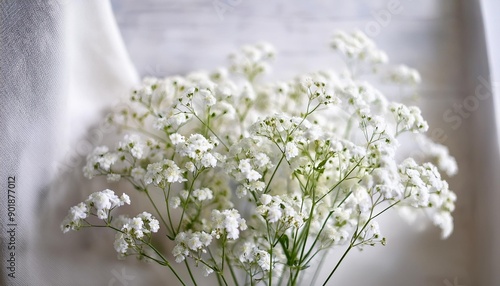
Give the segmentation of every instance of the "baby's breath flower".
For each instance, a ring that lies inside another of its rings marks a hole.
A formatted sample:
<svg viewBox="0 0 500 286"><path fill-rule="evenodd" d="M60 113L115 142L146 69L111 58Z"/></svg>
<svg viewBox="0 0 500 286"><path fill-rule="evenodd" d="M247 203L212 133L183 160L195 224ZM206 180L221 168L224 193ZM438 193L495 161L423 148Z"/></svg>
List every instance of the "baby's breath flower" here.
<svg viewBox="0 0 500 286"><path fill-rule="evenodd" d="M175 145L180 144L185 142L185 137L177 133L174 133L169 136L169 137L172 143L173 144Z"/></svg>
<svg viewBox="0 0 500 286"><path fill-rule="evenodd" d="M190 172L194 172L196 170L196 166L191 162L186 162L185 166L186 170L188 170Z"/></svg>
<svg viewBox="0 0 500 286"><path fill-rule="evenodd" d="M238 239L240 230L245 230L247 227L245 219L241 218L239 212L235 209L231 209L222 211L216 210L212 210L212 225L213 229L212 233L216 238L220 238L222 235L227 234L227 238L233 240Z"/></svg>
<svg viewBox="0 0 500 286"><path fill-rule="evenodd" d="M86 201L86 203L97 211L97 216L101 219L107 219L109 211L126 203L128 203L131 201L124 196L121 198L115 195L114 191L107 189L100 192L96 192L90 195Z"/></svg>
<svg viewBox="0 0 500 286"><path fill-rule="evenodd" d="M271 196L263 193L259 199L261 205L256 208L256 212L264 218L270 223L275 223L280 222L284 228L292 227L299 227L303 222L303 215L297 210L300 210L300 205L297 201L290 198L286 196L278 197L280 196ZM298 204L295 209L293 204Z"/></svg>
<svg viewBox="0 0 500 286"><path fill-rule="evenodd" d="M174 209L178 208L180 205L181 201L179 197L175 196L176 197L172 197L169 202L169 205Z"/></svg>
<svg viewBox="0 0 500 286"><path fill-rule="evenodd" d="M212 272L213 274L213 269L205 265L202 266L204 270L204 276L206 277L210 275Z"/></svg>
<svg viewBox="0 0 500 286"><path fill-rule="evenodd" d="M253 255L259 266L265 271L269 271L271 268L269 254L268 252L261 250L258 250L254 251Z"/></svg>
<svg viewBox="0 0 500 286"><path fill-rule="evenodd" d="M367 73L387 72L379 77L405 86L404 90L413 88L420 80L419 72L403 65L390 68L386 54L377 48L374 42L358 30L352 33L336 32L330 46L344 57L348 71L338 73L331 70L313 72L277 82L259 81L258 77L270 70L269 62L275 57L274 48L266 43L244 46L230 57L230 67L208 72L194 72L184 76L171 76L163 79L147 78L131 92L129 105L108 116L108 122L127 130L137 130L137 134L126 134L113 151L104 146L98 147L88 156L84 171L85 177L104 176L110 181L129 180L140 193L147 194L166 227L163 236L176 241L171 251L176 263L184 261L201 269L206 276L216 271L219 280L226 282L227 265L238 267L256 284L268 281L291 284L304 279L302 273L330 248L345 244L351 248L386 243L376 218L394 205L426 212L434 224L441 228L443 238L448 237L454 228L451 214L455 208L456 196L441 177L440 170L453 176L458 167L446 148L420 134L429 128L418 107L389 101L386 95L365 79ZM163 265L171 265L153 244L153 234L159 231L160 223L148 211L132 217L113 214L114 209L131 202L127 194L118 197L111 189L91 194L84 202L71 207L61 226L63 232L88 227L107 227L116 231L114 247L120 256L136 255L140 258L150 258ZM419 143L428 157L418 162L410 158L401 162L397 137L405 132ZM152 190L159 190L164 198L157 202ZM234 193L240 200L233 200Z"/></svg>
<svg viewBox="0 0 500 286"><path fill-rule="evenodd" d="M116 219L115 224L120 231L116 233L115 238L114 246L116 251L120 254L124 254L129 251L134 251L134 247L138 245L144 244L142 240L146 234L148 237L152 233L156 233L159 229L159 223L150 213L144 212L135 217L131 218L121 215Z"/></svg>
<svg viewBox="0 0 500 286"><path fill-rule="evenodd" d="M395 82L397 83L404 84L416 84L420 83L421 80L420 75L417 70L407 67L409 66L403 65L399 65L395 67L394 67L392 71L390 73L390 79Z"/></svg>
<svg viewBox="0 0 500 286"><path fill-rule="evenodd" d="M147 167L147 171L144 177L144 180L146 184L154 183L155 185L159 185L163 183L172 183L176 182L180 183L186 181L183 175L183 171L176 165L174 161L165 159L163 161L155 163L149 164Z"/></svg>
<svg viewBox="0 0 500 286"><path fill-rule="evenodd" d="M429 127L426 121L422 118L420 109L414 106L408 107L402 104L398 103L393 103L390 105L390 109L394 116L398 125L398 126L402 127L396 132L400 133L404 131L408 131L416 133L421 133L427 131Z"/></svg>
<svg viewBox="0 0 500 286"><path fill-rule="evenodd" d="M145 144L143 143L138 135L126 135L123 141L119 142L118 149L120 151L126 151L130 153L134 158L139 159L143 158L144 155L145 157Z"/></svg>
<svg viewBox="0 0 500 286"><path fill-rule="evenodd" d="M359 31L352 32L354 33L336 32L331 42L331 47L349 59L372 64L379 64L387 62L387 55L376 47L374 42L370 39L363 33Z"/></svg>
<svg viewBox="0 0 500 286"><path fill-rule="evenodd" d="M458 167L455 158L450 155L447 147L443 145L434 142L426 136L422 135L417 137L417 141L422 151L428 156L432 163L436 164L439 169L444 172L449 176L455 175L458 171Z"/></svg>
<svg viewBox="0 0 500 286"><path fill-rule="evenodd" d="M197 189L192 192L192 196L199 201L211 200L213 197L213 192L208 188L204 188L202 189Z"/></svg>
<svg viewBox="0 0 500 286"><path fill-rule="evenodd" d="M289 160L297 156L299 152L299 151L296 144L292 142L288 142L285 147L285 155L287 160Z"/></svg>
<svg viewBox="0 0 500 286"><path fill-rule="evenodd" d="M99 170L105 171L109 171L112 165L117 161L118 157L116 154L109 151L108 147L104 146L96 147L93 152L87 157L87 163L83 170L86 177L90 179L97 174Z"/></svg>
<svg viewBox="0 0 500 286"><path fill-rule="evenodd" d="M70 230L78 230L82 224L82 220L87 219L89 210L86 204L82 202L77 205L72 207L71 207L66 218L62 221L61 228L64 233L68 232Z"/></svg>
<svg viewBox="0 0 500 286"><path fill-rule="evenodd" d="M64 233L70 230L78 230L83 224L85 219L87 219L90 215L94 215L101 219L107 219L110 211L125 204L130 204L130 199L128 195L124 194L120 197L116 196L113 190L106 189L102 191L93 193L84 201L73 207L71 207L66 217L63 221L61 227Z"/></svg>
<svg viewBox="0 0 500 286"><path fill-rule="evenodd" d="M199 255L200 252L206 252L206 248L211 244L212 240L212 236L204 231L198 232L193 232L189 231L187 232L180 232L175 238L176 244L172 251L173 256L174 256L177 263L184 261L188 256L195 255Z"/></svg>
<svg viewBox="0 0 500 286"><path fill-rule="evenodd" d="M141 167L136 167L131 170L131 175L134 180L138 182L144 180L144 175L146 174L146 170L145 170Z"/></svg>

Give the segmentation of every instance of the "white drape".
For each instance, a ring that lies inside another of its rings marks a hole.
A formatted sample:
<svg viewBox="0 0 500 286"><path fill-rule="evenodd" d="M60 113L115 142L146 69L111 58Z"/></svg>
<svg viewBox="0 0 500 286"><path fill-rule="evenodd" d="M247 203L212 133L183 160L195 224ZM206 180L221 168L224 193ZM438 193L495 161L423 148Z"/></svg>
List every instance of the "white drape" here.
<svg viewBox="0 0 500 286"><path fill-rule="evenodd" d="M125 270L112 268L115 262L104 262L85 254L88 250L88 239L62 235L58 226L69 204L89 193L84 184L79 184L82 162L86 152L101 140L104 128L96 124L102 118L104 109L124 95L138 80L135 70L129 59L117 28L109 1L98 0L82 1L0 1L0 131L0 173L1 187L0 198L2 273L0 285L105 285ZM15 208L8 209L8 177L15 177ZM8 210L15 212L15 237L11 238L12 226L7 224ZM15 256L15 264L5 261ZM15 249L9 247L9 242L14 242ZM102 270L107 268L107 275L102 275ZM95 135L89 139L88 134Z"/></svg>

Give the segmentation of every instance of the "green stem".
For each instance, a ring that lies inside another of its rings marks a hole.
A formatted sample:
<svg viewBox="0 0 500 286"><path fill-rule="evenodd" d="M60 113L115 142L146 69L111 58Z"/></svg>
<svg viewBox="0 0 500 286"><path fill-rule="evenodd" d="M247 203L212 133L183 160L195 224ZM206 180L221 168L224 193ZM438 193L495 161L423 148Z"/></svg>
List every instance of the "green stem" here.
<svg viewBox="0 0 500 286"><path fill-rule="evenodd" d="M219 141L226 149L228 152L229 150L229 148L224 142L218 135L218 134L213 131L204 121L199 118L197 114L193 111L192 114L208 129Z"/></svg>
<svg viewBox="0 0 500 286"><path fill-rule="evenodd" d="M316 281L318 277L321 272L321 269L323 265L326 260L326 258L328 254L328 249L323 255L314 273L313 278L310 284L311 285L315 285Z"/></svg>
<svg viewBox="0 0 500 286"><path fill-rule="evenodd" d="M285 156L284 152L283 155L282 155L271 176L265 189L263 193L266 194L275 175L276 174L279 167L285 157Z"/></svg>
<svg viewBox="0 0 500 286"><path fill-rule="evenodd" d="M167 211L167 215L170 225L172 234L175 239L176 234L174 231L174 227L171 216L170 208L169 204L170 190L171 185L169 183L168 190L168 191L163 190L165 201Z"/></svg>
<svg viewBox="0 0 500 286"><path fill-rule="evenodd" d="M164 261L166 266L170 269L181 283L181 284L185 286L186 285L177 273L173 268L168 261L151 243L147 242L148 243L144 242Z"/></svg>
<svg viewBox="0 0 500 286"><path fill-rule="evenodd" d="M228 257L226 255L227 264L229 268L230 272L231 275L235 284L233 285L239 286L239 284L236 277L235 273L231 264Z"/></svg>
<svg viewBox="0 0 500 286"><path fill-rule="evenodd" d="M186 208L192 192L193 191L194 183L199 175L203 172L203 169L198 172L197 172L192 181L189 189L188 194L183 204L182 211L180 218L178 227L176 232L179 233L182 223L185 213Z"/></svg>
<svg viewBox="0 0 500 286"><path fill-rule="evenodd" d="M152 199L147 189L148 188L144 189L144 190L149 200L153 206L159 217L162 222L165 226L169 232L173 232L172 231L169 226L164 219L153 200Z"/></svg>
<svg viewBox="0 0 500 286"><path fill-rule="evenodd" d="M196 280L195 279L193 275L190 267L189 264L186 259L184 261L190 277L195 286L197 286Z"/></svg>
<svg viewBox="0 0 500 286"><path fill-rule="evenodd" d="M346 256L352 248L353 247L352 243L351 243L344 253L343 255L334 268L330 273L326 280L324 281L323 286L325 286L329 280L332 276L333 274L337 269Z"/></svg>

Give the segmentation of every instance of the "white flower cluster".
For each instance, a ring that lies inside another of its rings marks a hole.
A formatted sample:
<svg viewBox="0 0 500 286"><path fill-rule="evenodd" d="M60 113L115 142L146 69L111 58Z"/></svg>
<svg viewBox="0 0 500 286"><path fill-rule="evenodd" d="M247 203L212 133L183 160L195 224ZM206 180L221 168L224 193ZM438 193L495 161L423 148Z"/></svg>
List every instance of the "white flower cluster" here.
<svg viewBox="0 0 500 286"><path fill-rule="evenodd" d="M97 174L96 171L100 169L104 171L109 171L112 165L118 160L118 156L114 153L110 153L108 147L104 146L96 147L93 152L87 156L87 163L83 170L85 177L90 179Z"/></svg>
<svg viewBox="0 0 500 286"><path fill-rule="evenodd" d="M236 191L236 195L240 198L246 195L248 191L253 192L258 192L263 191L265 187L265 183L261 180L265 172L273 167L272 159L269 156L267 148L259 148L263 146L261 139L252 137L244 138L236 144L232 146L227 159L224 164L224 168L226 172L235 178L236 181L240 183Z"/></svg>
<svg viewBox="0 0 500 286"><path fill-rule="evenodd" d="M282 224L277 227L279 228L283 228L287 229L291 227L298 228L303 224L304 218L303 214L300 213L300 203L288 197L270 196L272 195L263 194L259 199L261 204L256 209L256 213L262 216L264 219L270 223L277 223Z"/></svg>
<svg viewBox="0 0 500 286"><path fill-rule="evenodd" d="M134 250L135 247L140 246L142 240L145 236L149 236L153 233L158 232L159 228L159 221L154 218L151 214L146 212L142 212L142 213L133 218L129 218L125 216L119 216L116 220L117 229L121 231L116 233L115 238L114 247L116 251L120 254L125 254L129 250Z"/></svg>
<svg viewBox="0 0 500 286"><path fill-rule="evenodd" d="M341 245L346 243L351 235L351 230L354 225L356 221L353 218L353 213L351 209L339 207L334 209L331 216L330 223L326 224L320 237L325 245ZM316 225L314 229L318 232L321 230L320 226Z"/></svg>
<svg viewBox="0 0 500 286"><path fill-rule="evenodd" d="M241 247L239 257L239 261L245 265L249 265L256 264L264 271L271 271L271 265L270 256L268 252L260 249L254 244L249 242L245 242Z"/></svg>
<svg viewBox="0 0 500 286"><path fill-rule="evenodd" d="M361 62L366 62L372 64L377 64L386 63L388 59L387 55L382 51L377 48L374 42L370 39L363 33L358 31L352 33L336 32L331 42L331 47L349 59L355 60Z"/></svg>
<svg viewBox="0 0 500 286"><path fill-rule="evenodd" d="M122 151L120 152L126 151L130 153L134 158L138 159L142 159L145 154L144 155L145 150L145 146L138 135L130 135L126 134L123 141L119 142L119 146L118 151Z"/></svg>
<svg viewBox="0 0 500 286"><path fill-rule="evenodd" d="M306 76L298 81L300 81L301 88L305 90L309 96L307 97L311 100L317 100L321 104L325 105L334 104L338 104L340 100L337 96L334 95L334 87L337 83L335 80L335 84L331 84L328 79L321 75L317 74L312 74L314 75Z"/></svg>
<svg viewBox="0 0 500 286"><path fill-rule="evenodd" d="M77 230L84 225L88 224L85 220L91 215L97 216L100 219L105 220L109 218L109 215L112 210L125 204L130 204L130 199L128 195L123 194L119 197L111 190L107 189L102 191L93 193L84 201L75 206L71 207L67 216L63 221L61 227L62 231L65 233L71 230Z"/></svg>
<svg viewBox="0 0 500 286"><path fill-rule="evenodd" d="M449 190L448 183L442 179L436 166L426 162L422 165L418 165L412 158L408 158L398 167L402 178L402 183L406 186L404 203L414 207L428 207L433 214L432 216L435 224L439 226L442 230L442 237L445 238L449 236L453 229L453 223L451 215L455 208L456 195Z"/></svg>
<svg viewBox="0 0 500 286"><path fill-rule="evenodd" d="M230 68L233 72L243 74L252 81L257 75L267 72L270 68L268 62L268 61L274 57L275 53L274 47L272 45L263 42L256 45L247 45L242 47L239 52L230 55L231 64Z"/></svg>
<svg viewBox="0 0 500 286"><path fill-rule="evenodd" d="M218 239L222 236L227 236L228 239L236 240L239 236L240 230L242 231L247 229L246 221L239 214L238 210L234 209L219 211L221 210L212 210L212 234Z"/></svg>
<svg viewBox="0 0 500 286"><path fill-rule="evenodd" d="M201 253L205 253L207 247L211 244L212 240L212 235L203 231L199 232L194 232L189 231L185 232L181 232L176 236L175 240L176 244L172 251L173 256L174 256L177 263L184 261L188 256L193 255L197 256Z"/></svg>
<svg viewBox="0 0 500 286"><path fill-rule="evenodd" d="M213 191L208 188L201 188L203 189L198 189L194 190L192 194L193 198L200 202L213 199Z"/></svg>
<svg viewBox="0 0 500 286"><path fill-rule="evenodd" d="M151 138L144 140L139 136L135 134L126 134L123 140L119 142L115 150L111 150L105 146L96 147L93 152L87 157L87 162L83 169L85 176L90 179L96 176L103 175L107 176L108 181L117 181L125 176L131 176L138 181L142 180L146 171L140 166L143 161L152 162L162 161L164 154L165 145Z"/></svg>
<svg viewBox="0 0 500 286"><path fill-rule="evenodd" d="M217 166L217 161L223 161L223 157L219 153L215 152L211 152L218 144L217 140L213 138L209 140L200 134L191 134L187 140L181 135L177 133L170 134L170 139L176 147L176 152L181 156L190 158L194 161L194 165L189 165L188 171L193 172L195 166L199 168L204 167L206 168L211 167L213 168Z"/></svg>
<svg viewBox="0 0 500 286"><path fill-rule="evenodd" d="M450 155L447 147L441 144L436 143L427 137L423 136L417 137L417 142L420 148L431 161L433 163L442 171L446 173L449 177L455 175L458 171L458 167L455 158Z"/></svg>
<svg viewBox="0 0 500 286"><path fill-rule="evenodd" d="M174 161L168 159L164 159L163 161L155 163L149 164L147 167L147 171L144 176L144 180L147 185L152 183L158 186L163 185L167 183L172 183L176 182L180 183L186 181L183 175L183 171L178 167Z"/></svg>
<svg viewBox="0 0 500 286"><path fill-rule="evenodd" d="M398 125L397 133L401 133L403 131L408 131L416 133L421 133L427 131L429 127L427 122L423 118L421 115L421 112L419 108L415 106L411 106L409 107L403 104L397 103L390 103L390 109L394 116Z"/></svg>
<svg viewBox="0 0 500 286"><path fill-rule="evenodd" d="M269 44L246 46L230 57L230 66L210 72L194 72L184 76L173 76L162 79L147 78L131 93L131 103L110 115L107 120L122 130L134 130L134 134L127 134L114 148L98 147L88 157L84 172L87 177L106 176L109 181L127 180L136 189L147 195L160 220L145 212L133 218L122 216L112 222L112 209L130 202L126 194L119 198L107 190L90 196L88 200L71 208L61 228L65 231L93 225L87 220L91 214L105 221L105 225L116 230L115 250L123 255L137 254L167 266L171 265L155 246L151 235L159 230L159 220L165 227L166 238L176 242L172 251L175 261L202 267L205 276L213 272L222 283L227 273L237 273L236 266L246 272L245 281L276 282L272 277L282 275L284 284L294 285L303 278L302 272L310 267L328 249L348 244L348 249L386 243L376 218L387 210L397 205L425 211L442 231L443 238L449 236L453 228L452 214L456 197L437 170L453 175L457 170L457 165L447 148L430 140L422 134L429 128L418 107L406 105L407 97L402 96L394 103L372 83L372 79L387 80L392 84L396 83L403 95L421 81L416 70L403 65L389 66L387 56L360 31L352 33L336 33L331 43L332 48L341 54L347 65L348 71L338 73L330 70L307 73L288 80L266 83L257 78L270 69L269 64L275 53ZM411 158L401 162L400 136L403 132L411 139L416 138L431 162L418 164ZM162 195L162 200L155 200L153 194ZM166 207L166 213L160 210L161 205ZM180 275L174 275L184 284Z"/></svg>
<svg viewBox="0 0 500 286"><path fill-rule="evenodd" d="M182 126L184 124L188 122L192 117L192 115L186 112L177 112L179 113L175 113L168 117L158 117L156 121L153 125L155 129L160 130L166 130L170 129L170 128L175 130Z"/></svg>
<svg viewBox="0 0 500 286"><path fill-rule="evenodd" d="M394 82L402 84L413 85L421 83L421 79L420 75L417 70L411 68L405 65L399 65L395 67L394 67L392 71L390 73L390 79Z"/></svg>
<svg viewBox="0 0 500 286"><path fill-rule="evenodd" d="M186 257L192 256L195 257L200 257L202 253L206 253L206 249L211 243L213 238L219 239L223 236L231 240L236 240L239 236L240 230L245 230L247 227L245 220L241 217L237 210L233 209L220 211L218 210L212 210L211 228L211 232L199 231L194 232L190 230L178 233L175 239L176 244L172 251L177 263L184 261Z"/></svg>
<svg viewBox="0 0 500 286"><path fill-rule="evenodd" d="M365 113L374 110L381 114L383 114L386 110L388 105L387 100L381 92L367 82L361 82L350 80L345 80L342 82L335 85L335 91L342 101L344 109L352 113Z"/></svg>

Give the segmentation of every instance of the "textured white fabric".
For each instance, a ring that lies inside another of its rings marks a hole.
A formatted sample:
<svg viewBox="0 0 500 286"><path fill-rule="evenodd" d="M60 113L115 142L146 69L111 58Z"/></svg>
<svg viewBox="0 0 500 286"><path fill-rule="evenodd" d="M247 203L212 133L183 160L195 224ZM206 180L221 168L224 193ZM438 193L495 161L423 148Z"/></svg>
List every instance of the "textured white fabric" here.
<svg viewBox="0 0 500 286"><path fill-rule="evenodd" d="M104 0L74 1L0 1L0 131L0 175L1 185L0 200L2 269L0 285L107 285L117 279L124 270L119 268L113 269L114 263L104 262L85 254L88 249L88 237L63 236L58 227L70 204L88 193L84 184L79 184L82 157L92 146L100 143L103 128L96 124L102 117L103 111L119 98L127 93L129 88L138 81L135 70L128 58L113 16L110 3ZM5 224L8 213L8 177L15 177L15 233L15 249L8 250L11 226ZM11 271L4 267L9 265L10 252L15 252L15 278L8 276ZM109 268L107 276L102 274L105 267Z"/></svg>

